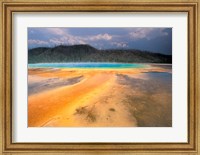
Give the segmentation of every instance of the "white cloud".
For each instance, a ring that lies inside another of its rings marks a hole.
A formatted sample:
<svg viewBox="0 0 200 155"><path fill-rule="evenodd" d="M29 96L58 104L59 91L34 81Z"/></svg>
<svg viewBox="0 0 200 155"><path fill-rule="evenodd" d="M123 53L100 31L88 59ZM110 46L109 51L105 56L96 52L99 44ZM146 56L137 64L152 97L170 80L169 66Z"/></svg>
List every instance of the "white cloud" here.
<svg viewBox="0 0 200 155"><path fill-rule="evenodd" d="M94 41L99 40L111 40L112 38L112 36L106 33L104 34L100 34L92 36L88 36L88 38L86 39Z"/></svg>
<svg viewBox="0 0 200 155"><path fill-rule="evenodd" d="M71 35L68 30L67 28L58 28L50 27L48 28L41 28L40 31L41 31L48 36L50 33L51 39L50 37L48 41L36 40L31 40L30 39L29 44L46 45L48 44L51 45L57 45L64 44L68 45L83 44L92 44L99 41L108 41L113 39L113 36L108 34L109 33L105 33L94 35L88 35L84 36L76 35Z"/></svg>
<svg viewBox="0 0 200 155"><path fill-rule="evenodd" d="M85 41L79 40L79 44L87 44Z"/></svg>
<svg viewBox="0 0 200 155"><path fill-rule="evenodd" d="M46 28L45 30L52 34L62 36L62 35L66 35L67 33L67 29L59 28Z"/></svg>
<svg viewBox="0 0 200 155"><path fill-rule="evenodd" d="M112 42L111 44L117 47L119 47L123 48L128 47L128 44L124 42Z"/></svg>
<svg viewBox="0 0 200 155"><path fill-rule="evenodd" d="M144 38L148 40L152 39L153 38L159 37L160 36L164 36L168 35L168 33L163 31L165 29L163 28L159 29L153 28L136 28L138 29L133 29L135 30L129 33L129 34L132 39L136 40L140 39L144 39Z"/></svg>
<svg viewBox="0 0 200 155"><path fill-rule="evenodd" d="M57 45L64 44L64 42L58 39L54 38L52 39L50 39L49 42L54 44Z"/></svg>
<svg viewBox="0 0 200 155"><path fill-rule="evenodd" d="M47 41L39 40L30 39L29 41L28 39L28 43L31 44L44 45L48 45L48 42Z"/></svg>
<svg viewBox="0 0 200 155"><path fill-rule="evenodd" d="M80 37L73 36L69 35L65 35L67 36L64 36L58 39L59 38L54 38L49 40L49 42L55 44L55 45L64 44L70 45L81 44L86 44L86 42Z"/></svg>
<svg viewBox="0 0 200 155"><path fill-rule="evenodd" d="M111 40L112 38L112 36L108 34L100 34L96 35L84 36L86 37L82 36L75 36L65 33L66 34L59 38L53 38L49 40L49 42L57 45L60 44L67 44L71 45L78 44L85 44L96 41L101 40Z"/></svg>
<svg viewBox="0 0 200 155"><path fill-rule="evenodd" d="M79 39L77 37L69 35L65 35L65 36L60 38L61 41L65 42L65 44L68 44L73 45L78 43L79 41Z"/></svg>

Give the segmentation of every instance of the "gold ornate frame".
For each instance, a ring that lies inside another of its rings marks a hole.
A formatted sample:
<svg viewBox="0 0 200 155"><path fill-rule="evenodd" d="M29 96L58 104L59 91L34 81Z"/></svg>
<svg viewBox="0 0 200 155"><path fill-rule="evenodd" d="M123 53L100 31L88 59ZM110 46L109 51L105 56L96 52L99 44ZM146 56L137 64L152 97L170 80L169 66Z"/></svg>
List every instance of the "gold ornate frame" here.
<svg viewBox="0 0 200 155"><path fill-rule="evenodd" d="M193 154L195 155L200 154L200 136L198 136L198 130L200 130L200 123L197 118L200 117L200 113L198 112L199 106L199 84L198 80L200 79L199 72L200 56L199 52L200 45L197 38L200 37L200 26L198 22L200 15L200 0L169 0L171 1L163 0L144 0L140 1L134 0L127 0L123 1L119 0L100 1L94 0L80 0L82 1L74 0L75 1L69 0L31 0L27 1L23 0L0 0L1 14L1 18L0 27L2 27L1 32L0 45L0 66L1 64L0 73L1 71L0 78L1 87L0 94L1 112L0 114L2 122L0 124L0 134L1 132L0 141L0 154L31 154L38 153L43 154L47 153L52 154L60 154L64 153L69 154L94 154L98 153L109 154L111 153L116 154L128 153L145 154L166 154L170 153L175 154ZM12 140L12 26L12 14L18 12L76 12L74 11L83 12L110 12L108 11L117 12L187 12L188 14L188 67L188 143L13 143Z"/></svg>

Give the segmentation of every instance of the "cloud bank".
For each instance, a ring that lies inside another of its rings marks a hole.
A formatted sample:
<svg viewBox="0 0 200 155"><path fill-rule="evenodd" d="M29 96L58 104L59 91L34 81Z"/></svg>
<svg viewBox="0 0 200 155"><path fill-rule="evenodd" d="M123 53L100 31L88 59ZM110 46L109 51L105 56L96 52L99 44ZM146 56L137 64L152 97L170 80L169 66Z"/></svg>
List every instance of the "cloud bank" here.
<svg viewBox="0 0 200 155"><path fill-rule="evenodd" d="M61 28L57 27L55 28L28 28L28 47L31 48L45 46L51 47L63 44L66 45L85 44L89 44L94 47L98 49L112 49L116 48L121 49L135 49L146 50L163 53L167 54L171 54L172 50L172 28Z"/></svg>

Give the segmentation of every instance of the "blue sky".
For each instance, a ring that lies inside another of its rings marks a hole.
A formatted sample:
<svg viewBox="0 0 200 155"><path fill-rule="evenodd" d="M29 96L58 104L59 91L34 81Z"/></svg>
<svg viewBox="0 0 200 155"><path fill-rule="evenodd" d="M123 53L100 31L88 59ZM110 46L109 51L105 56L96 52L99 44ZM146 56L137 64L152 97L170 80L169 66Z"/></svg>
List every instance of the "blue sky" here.
<svg viewBox="0 0 200 155"><path fill-rule="evenodd" d="M166 54L170 54L171 56L172 50L172 28L73 28L47 27L42 28L28 28L28 48L43 47L52 47L63 44L65 45L88 44L98 49L135 49L144 50L161 53Z"/></svg>

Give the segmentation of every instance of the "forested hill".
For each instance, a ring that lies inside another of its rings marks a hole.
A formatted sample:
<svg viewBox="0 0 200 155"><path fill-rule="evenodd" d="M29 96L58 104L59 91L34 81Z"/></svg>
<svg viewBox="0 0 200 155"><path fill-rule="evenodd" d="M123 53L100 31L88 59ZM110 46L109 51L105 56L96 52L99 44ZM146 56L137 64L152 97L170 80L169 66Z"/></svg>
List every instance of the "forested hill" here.
<svg viewBox="0 0 200 155"><path fill-rule="evenodd" d="M132 49L126 50L122 49L122 50L118 49L106 50L99 50L89 45L79 45L67 46L61 45L52 48L42 47L40 47L28 50L28 63L51 63L55 62L59 63L68 62L118 62L139 63L172 63L172 56L170 55L165 55L157 53L152 53L147 51L143 51Z"/></svg>

